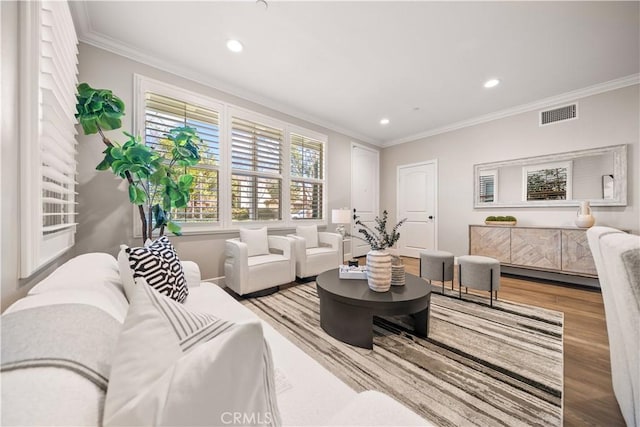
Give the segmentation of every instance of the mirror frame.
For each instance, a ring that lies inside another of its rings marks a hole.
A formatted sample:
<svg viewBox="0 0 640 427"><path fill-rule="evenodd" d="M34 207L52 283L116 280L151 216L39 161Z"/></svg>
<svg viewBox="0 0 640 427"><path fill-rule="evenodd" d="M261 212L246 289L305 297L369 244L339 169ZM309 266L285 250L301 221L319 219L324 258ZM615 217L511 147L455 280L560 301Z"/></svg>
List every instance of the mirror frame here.
<svg viewBox="0 0 640 427"><path fill-rule="evenodd" d="M474 165L474 208L519 207L547 207L570 206L579 206L581 200L543 200L539 201L479 202L480 190L480 172L486 170L496 170L501 167L508 166L523 166L571 160L581 157L598 155L612 152L614 164L613 175L621 178L613 181L613 199L589 199L591 206L627 206L627 144L617 145L560 153L495 162L483 163Z"/></svg>

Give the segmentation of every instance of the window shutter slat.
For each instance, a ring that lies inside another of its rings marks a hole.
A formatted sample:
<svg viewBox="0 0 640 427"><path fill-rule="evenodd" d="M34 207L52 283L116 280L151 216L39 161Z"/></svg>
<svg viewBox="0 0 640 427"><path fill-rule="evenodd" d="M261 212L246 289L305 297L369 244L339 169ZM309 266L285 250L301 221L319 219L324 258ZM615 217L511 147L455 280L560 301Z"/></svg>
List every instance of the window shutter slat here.
<svg viewBox="0 0 640 427"><path fill-rule="evenodd" d="M281 175L283 158L282 145L284 138L284 131L278 128L238 117L232 115L231 122L231 167L233 171L232 178L232 219L236 221L248 220L261 221L278 220L282 219L282 179Z"/></svg>
<svg viewBox="0 0 640 427"><path fill-rule="evenodd" d="M292 219L321 219L323 214L324 186L323 176L324 172L325 144L320 141L297 134L291 133L291 179L290 194Z"/></svg>
<svg viewBox="0 0 640 427"><path fill-rule="evenodd" d="M185 208L172 210L172 220L184 223L192 223L215 222L219 220L219 176L220 145L219 112L151 92L147 92L145 96L145 143L163 154L167 151L167 147L162 144L166 134L174 127L189 126L195 128L201 140L199 151L202 161L195 167L186 169L185 172L194 176L194 184L189 203Z"/></svg>
<svg viewBox="0 0 640 427"><path fill-rule="evenodd" d="M40 148L42 203L42 235L48 235L69 229L73 234L73 230L76 203L75 198L76 173L75 148L76 143L75 114L77 75L77 41L67 3L42 2L40 13L41 30L40 53L40 70L39 79L41 105Z"/></svg>

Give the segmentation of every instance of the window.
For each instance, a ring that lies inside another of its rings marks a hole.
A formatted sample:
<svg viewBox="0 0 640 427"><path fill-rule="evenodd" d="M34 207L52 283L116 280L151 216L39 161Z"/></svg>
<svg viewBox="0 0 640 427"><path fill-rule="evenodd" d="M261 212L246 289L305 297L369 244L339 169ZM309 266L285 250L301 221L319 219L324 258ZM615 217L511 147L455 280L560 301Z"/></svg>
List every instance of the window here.
<svg viewBox="0 0 640 427"><path fill-rule="evenodd" d="M479 203L490 203L497 202L496 198L497 192L497 170L492 170L490 171L482 171L479 177Z"/></svg>
<svg viewBox="0 0 640 427"><path fill-rule="evenodd" d="M226 231L251 223L267 224L271 227L292 227L301 220L309 223L324 224L326 220L326 165L327 136L289 123L136 74L134 78L136 132L144 136L146 143L159 150L163 149L165 135L172 127L188 125L195 128L202 141L200 149L202 160L197 166L188 170L197 179L197 186L191 195L189 207L173 213L173 219L181 224L183 233ZM139 221L134 221L134 235L141 235Z"/></svg>
<svg viewBox="0 0 640 427"><path fill-rule="evenodd" d="M172 220L184 223L218 222L219 218L219 205L218 201L219 189L220 143L219 115L216 111L177 100L151 92L145 92L145 115L144 132L146 144L161 152L166 152L167 142L165 136L173 127L188 126L195 128L201 140L200 151L201 160L195 168L185 168L185 172L195 176L195 185L187 207L172 212Z"/></svg>
<svg viewBox="0 0 640 427"><path fill-rule="evenodd" d="M21 129L21 188L22 192L21 257L21 277L28 277L38 269L56 258L74 245L76 218L75 177L76 173L75 148L75 97L77 81L77 39L67 2L20 2L21 52L21 84L20 91L22 103L20 111Z"/></svg>
<svg viewBox="0 0 640 427"><path fill-rule="evenodd" d="M295 220L302 219L323 219L324 167L324 143L292 132L290 136L291 176L290 194L291 212L291 218Z"/></svg>
<svg viewBox="0 0 640 427"><path fill-rule="evenodd" d="M232 186L231 190L232 220L237 221L251 220L256 221L282 220L282 160L283 130L273 127L233 116L231 120L231 148Z"/></svg>
<svg viewBox="0 0 640 427"><path fill-rule="evenodd" d="M523 201L529 201L562 200L570 200L572 197L572 161L528 166L523 167Z"/></svg>

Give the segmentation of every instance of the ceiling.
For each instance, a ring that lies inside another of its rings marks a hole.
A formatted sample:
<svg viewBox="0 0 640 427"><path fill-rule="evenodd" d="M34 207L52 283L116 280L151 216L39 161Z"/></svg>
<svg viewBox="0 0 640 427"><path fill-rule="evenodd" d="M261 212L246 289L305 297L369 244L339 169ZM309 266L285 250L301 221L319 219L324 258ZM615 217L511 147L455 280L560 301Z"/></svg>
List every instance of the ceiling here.
<svg viewBox="0 0 640 427"><path fill-rule="evenodd" d="M637 83L640 65L640 2L431 2L365 1L349 2L307 1L291 2L269 1L268 6L252 1L141 1L100 1L70 2L80 40L152 65L380 146L386 146L516 112L534 109L573 96ZM224 45L229 38L239 39L245 47L242 53L231 53ZM482 86L488 78L500 78L501 84L489 90ZM391 121L386 127L378 123L384 116Z"/></svg>

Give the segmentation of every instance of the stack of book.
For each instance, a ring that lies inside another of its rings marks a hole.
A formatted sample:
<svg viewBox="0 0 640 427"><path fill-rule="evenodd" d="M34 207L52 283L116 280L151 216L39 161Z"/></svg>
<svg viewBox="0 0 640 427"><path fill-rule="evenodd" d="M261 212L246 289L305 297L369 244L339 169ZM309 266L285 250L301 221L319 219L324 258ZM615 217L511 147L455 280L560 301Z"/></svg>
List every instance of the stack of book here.
<svg viewBox="0 0 640 427"><path fill-rule="evenodd" d="M367 279L366 274L366 266L355 266L339 265L339 279Z"/></svg>

